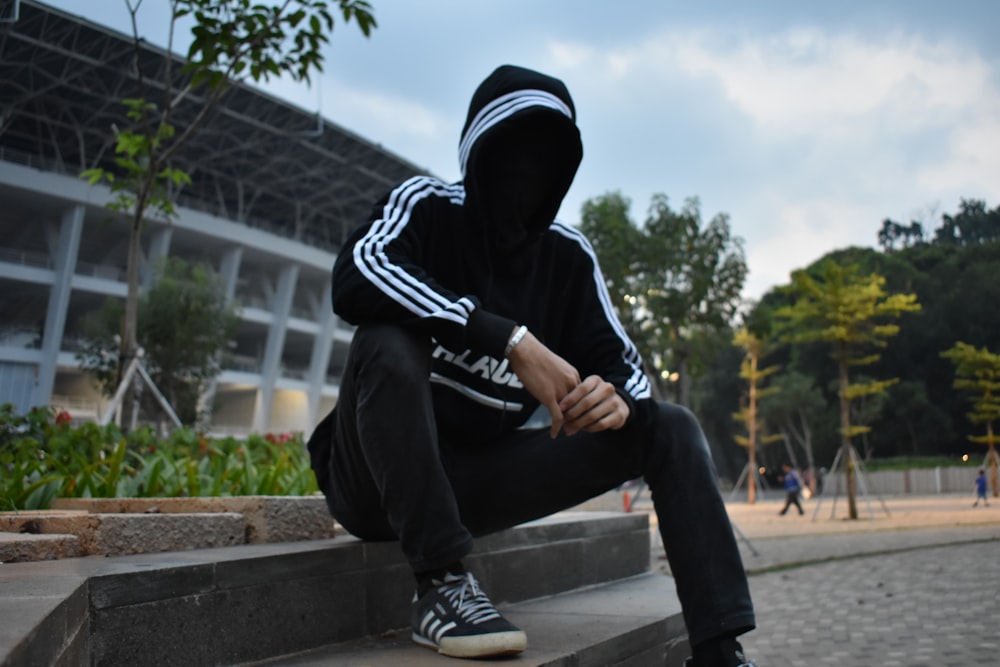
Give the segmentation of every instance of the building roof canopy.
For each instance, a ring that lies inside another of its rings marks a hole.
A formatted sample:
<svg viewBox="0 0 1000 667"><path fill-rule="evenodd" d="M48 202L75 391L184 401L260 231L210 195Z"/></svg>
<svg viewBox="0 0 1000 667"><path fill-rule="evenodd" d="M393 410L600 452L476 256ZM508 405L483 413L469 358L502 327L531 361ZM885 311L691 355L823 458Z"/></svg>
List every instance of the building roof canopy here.
<svg viewBox="0 0 1000 667"><path fill-rule="evenodd" d="M253 88L234 86L172 163L187 172L194 181L177 195L178 204L286 236L325 250L337 251L350 230L368 218L372 205L396 183L425 171L335 124ZM0 157L67 173L77 173L96 166L114 168L115 129L129 126L122 99L139 96L140 81L136 71L132 38L31 0L22 0L18 21L0 25L0 80L3 84L0 106ZM166 93L165 79L170 71L178 84L183 60L148 44L141 51L142 71L149 101L158 102ZM206 103L202 96L187 95L175 108L172 124L183 129Z"/></svg>

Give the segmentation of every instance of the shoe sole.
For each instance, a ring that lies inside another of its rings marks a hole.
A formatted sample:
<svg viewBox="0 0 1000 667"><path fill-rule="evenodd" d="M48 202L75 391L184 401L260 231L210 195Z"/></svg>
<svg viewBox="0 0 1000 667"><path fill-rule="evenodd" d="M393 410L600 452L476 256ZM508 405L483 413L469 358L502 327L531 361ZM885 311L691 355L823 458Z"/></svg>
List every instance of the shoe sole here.
<svg viewBox="0 0 1000 667"><path fill-rule="evenodd" d="M444 637L439 645L416 632L411 635L412 640L419 645L434 650L443 655L460 658L472 658L493 657L518 654L525 650L527 642L525 633L521 631L510 631L476 635L452 637Z"/></svg>

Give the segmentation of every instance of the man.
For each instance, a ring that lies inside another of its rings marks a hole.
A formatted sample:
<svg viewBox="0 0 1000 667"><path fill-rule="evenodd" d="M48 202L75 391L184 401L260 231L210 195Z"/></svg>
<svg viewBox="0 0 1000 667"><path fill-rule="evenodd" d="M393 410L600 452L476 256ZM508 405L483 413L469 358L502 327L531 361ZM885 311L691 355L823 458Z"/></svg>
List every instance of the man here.
<svg viewBox="0 0 1000 667"><path fill-rule="evenodd" d="M788 463L782 465L783 475L783 482L786 493L786 500L784 506L779 512L781 516L785 515L792 504L794 504L798 510L800 516L805 514L799 500L799 495L801 491L802 485L797 473Z"/></svg>
<svg viewBox="0 0 1000 667"><path fill-rule="evenodd" d="M639 356L614 314L590 244L576 231L553 220L583 157L571 96L561 81L527 69L503 65L475 90L459 146L463 180L449 185L428 177L411 178L391 191L345 245L333 269L333 308L343 319L358 325L342 380L338 405L309 439L313 465L333 516L352 534L371 541L397 539L416 576L412 639L449 656L476 657L517 653L525 649L526 635L503 618L460 562L471 550L473 538L568 508L642 475L650 486L693 649L693 666L746 665L736 637L755 626L743 565L717 488L714 467L701 429L688 410L652 401ZM540 404L551 415L551 428L520 429Z"/></svg>
<svg viewBox="0 0 1000 667"><path fill-rule="evenodd" d="M981 499L984 503L984 506L988 506L987 493L987 482L985 474L985 469L980 469L978 476L975 481L976 499L973 507L977 507Z"/></svg>

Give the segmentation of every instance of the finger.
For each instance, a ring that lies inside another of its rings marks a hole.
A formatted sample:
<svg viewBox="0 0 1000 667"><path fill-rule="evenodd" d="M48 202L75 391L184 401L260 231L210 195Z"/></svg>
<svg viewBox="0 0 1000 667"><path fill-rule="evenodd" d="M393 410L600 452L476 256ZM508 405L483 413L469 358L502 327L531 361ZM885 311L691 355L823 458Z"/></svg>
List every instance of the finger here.
<svg viewBox="0 0 1000 667"><path fill-rule="evenodd" d="M550 430L550 438L555 439L563 426L564 420L563 414L559 407L558 403L553 399L550 403L546 404L546 407L550 413L552 424Z"/></svg>
<svg viewBox="0 0 1000 667"><path fill-rule="evenodd" d="M601 383L601 379L596 376L589 376L589 377L577 383L568 394L559 401L559 406L561 410L565 412L571 410L585 397L594 391L595 388Z"/></svg>
<svg viewBox="0 0 1000 667"><path fill-rule="evenodd" d="M592 410L577 418L573 423L564 424L564 429L581 430L589 432L596 432L610 429L615 430L623 427L629 416L628 406L613 392L608 400L600 404Z"/></svg>
<svg viewBox="0 0 1000 667"><path fill-rule="evenodd" d="M596 408L602 404L608 403L612 401L615 394L613 386L605 382L598 382L590 392L580 397L574 404L567 406L566 401L560 403L567 421L577 420ZM607 412L602 410L599 413L597 418ZM609 410L614 409L614 405L612 405Z"/></svg>
<svg viewBox="0 0 1000 667"><path fill-rule="evenodd" d="M564 430L569 434L582 431L594 432L593 427L614 414L615 405L605 402L601 402L579 415L573 419L566 418L564 425ZM599 428L596 430L604 430L604 428Z"/></svg>
<svg viewBox="0 0 1000 667"><path fill-rule="evenodd" d="M625 421L622 414L618 410L614 410L600 419L592 423L582 430L592 433L607 430L616 430L622 427Z"/></svg>

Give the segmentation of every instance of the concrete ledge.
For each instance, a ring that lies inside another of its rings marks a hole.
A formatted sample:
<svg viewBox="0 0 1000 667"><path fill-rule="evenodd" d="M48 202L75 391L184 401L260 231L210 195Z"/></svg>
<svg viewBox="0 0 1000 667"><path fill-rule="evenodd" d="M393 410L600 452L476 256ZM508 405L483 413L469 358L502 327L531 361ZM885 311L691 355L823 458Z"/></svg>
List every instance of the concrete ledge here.
<svg viewBox="0 0 1000 667"><path fill-rule="evenodd" d="M122 513L137 514L212 513L235 513L243 515L246 521L245 542L249 544L333 538L337 532L335 520L330 516L324 497L317 496L249 496L181 498L122 498L100 499L62 498L52 501L52 509L77 510L103 514Z"/></svg>
<svg viewBox="0 0 1000 667"><path fill-rule="evenodd" d="M228 513L190 515L186 514L161 515L155 514L96 514L57 511L48 513L37 513L31 516L8 513L0 517L0 530L10 533L22 533L74 535L77 539L81 555L113 555L146 553L229 546L244 543L246 528L242 514ZM36 551L32 560L43 560Z"/></svg>
<svg viewBox="0 0 1000 667"><path fill-rule="evenodd" d="M52 511L0 512L0 562L18 562L93 555L119 555L220 547L232 545L327 539L337 535L337 526L321 496L243 496L239 497L177 498L55 499ZM55 534L75 536L75 546L65 537L55 541ZM46 535L48 539L31 539L24 535ZM11 533L22 535L17 538L8 537Z"/></svg>
<svg viewBox="0 0 1000 667"><path fill-rule="evenodd" d="M0 532L0 564L40 560L52 560L77 557L84 555L77 535L59 534L43 535L23 533L5 532Z"/></svg>
<svg viewBox="0 0 1000 667"><path fill-rule="evenodd" d="M224 665L255 661L374 636L408 625L413 578L395 542L365 543L347 535L331 539L112 557L89 557L40 562L3 564L0 568L0 667L31 664L171 665ZM466 561L498 603L514 603L638 575L648 571L650 543L646 514L595 513L558 515L484 538Z"/></svg>

